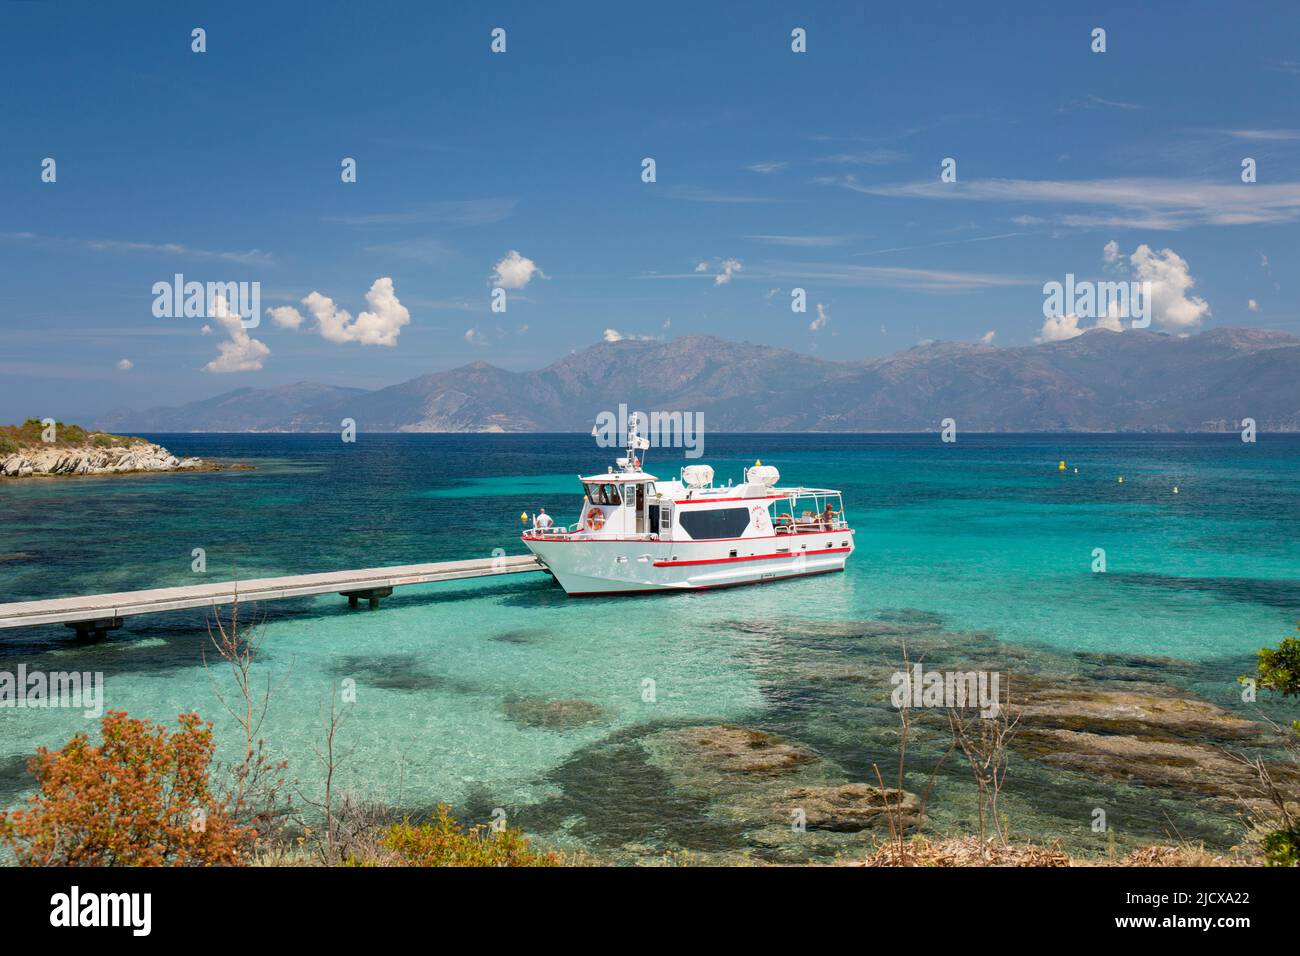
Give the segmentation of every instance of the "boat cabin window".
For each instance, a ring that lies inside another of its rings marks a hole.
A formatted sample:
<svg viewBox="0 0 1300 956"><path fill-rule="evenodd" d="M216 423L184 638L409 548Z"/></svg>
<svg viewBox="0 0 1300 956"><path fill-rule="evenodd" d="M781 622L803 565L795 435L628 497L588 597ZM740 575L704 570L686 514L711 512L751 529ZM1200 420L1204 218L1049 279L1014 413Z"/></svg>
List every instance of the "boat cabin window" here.
<svg viewBox="0 0 1300 956"><path fill-rule="evenodd" d="M734 508L699 510L690 508L681 509L679 519L680 526L693 540L740 537L749 525L750 515L748 508Z"/></svg>
<svg viewBox="0 0 1300 956"><path fill-rule="evenodd" d="M594 505L604 505L619 506L622 502L619 490L619 485L615 483L592 483L585 486L587 499Z"/></svg>

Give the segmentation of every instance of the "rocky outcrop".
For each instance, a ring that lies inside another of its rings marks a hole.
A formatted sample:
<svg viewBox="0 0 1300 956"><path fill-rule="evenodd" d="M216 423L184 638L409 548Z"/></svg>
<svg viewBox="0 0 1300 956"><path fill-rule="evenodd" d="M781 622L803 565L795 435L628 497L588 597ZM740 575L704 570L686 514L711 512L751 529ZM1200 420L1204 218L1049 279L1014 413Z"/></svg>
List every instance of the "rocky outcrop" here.
<svg viewBox="0 0 1300 956"><path fill-rule="evenodd" d="M704 727L693 727L680 732L678 739L686 749L696 751L696 758L722 773L777 775L790 772L801 765L816 760L818 756L810 750L771 734L735 725L726 724Z"/></svg>
<svg viewBox="0 0 1300 956"><path fill-rule="evenodd" d="M887 829L889 813L901 818L905 831L916 827L922 822L922 809L919 797L911 793L894 789L884 789L864 783L851 783L834 786L793 788L784 793L781 801L801 811L807 829L853 832L874 828Z"/></svg>
<svg viewBox="0 0 1300 956"><path fill-rule="evenodd" d="M1114 689L1056 685L1029 679L1021 681L1024 704L1017 705L1022 723L1011 744L1021 754L1046 764L1086 775L1167 788L1251 805L1257 801L1258 780L1254 769L1233 755L1243 748L1265 754L1279 743L1261 726L1213 703L1187 695L1175 696L1171 688ZM1273 777L1286 787L1300 786L1300 770L1287 761L1268 760Z"/></svg>
<svg viewBox="0 0 1300 956"><path fill-rule="evenodd" d="M15 478L49 476L102 475L149 472L214 470L220 468L197 458L178 458L163 447L149 442L138 441L104 446L90 445L73 447L56 445L23 447L0 458L0 477Z"/></svg>

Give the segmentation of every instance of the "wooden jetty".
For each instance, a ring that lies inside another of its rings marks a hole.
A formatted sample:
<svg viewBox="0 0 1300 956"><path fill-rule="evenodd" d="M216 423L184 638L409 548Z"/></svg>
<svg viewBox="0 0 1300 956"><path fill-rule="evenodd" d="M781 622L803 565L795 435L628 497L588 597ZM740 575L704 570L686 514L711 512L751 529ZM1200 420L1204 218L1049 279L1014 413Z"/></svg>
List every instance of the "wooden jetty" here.
<svg viewBox="0 0 1300 956"><path fill-rule="evenodd" d="M101 639L107 631L120 627L126 616L301 597L334 592L346 597L354 608L364 599L373 609L398 586L547 570L532 554L420 564L232 581L227 581L114 593L0 604L0 629L46 624L64 624L84 639Z"/></svg>

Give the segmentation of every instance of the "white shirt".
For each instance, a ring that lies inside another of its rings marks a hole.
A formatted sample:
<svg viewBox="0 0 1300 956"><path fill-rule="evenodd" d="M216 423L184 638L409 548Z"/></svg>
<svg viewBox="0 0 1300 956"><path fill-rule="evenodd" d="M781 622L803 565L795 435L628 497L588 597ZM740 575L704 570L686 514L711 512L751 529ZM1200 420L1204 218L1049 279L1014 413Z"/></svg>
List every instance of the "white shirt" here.
<svg viewBox="0 0 1300 956"><path fill-rule="evenodd" d="M538 529L549 529L553 524L553 519L548 514L542 513L536 516L535 525Z"/></svg>

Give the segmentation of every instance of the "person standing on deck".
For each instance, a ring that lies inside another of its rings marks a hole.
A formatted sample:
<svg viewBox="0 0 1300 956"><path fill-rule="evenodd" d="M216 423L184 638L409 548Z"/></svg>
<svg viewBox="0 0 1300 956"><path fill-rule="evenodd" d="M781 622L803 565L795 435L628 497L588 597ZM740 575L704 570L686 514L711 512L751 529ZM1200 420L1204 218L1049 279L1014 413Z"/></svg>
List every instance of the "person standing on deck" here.
<svg viewBox="0 0 1300 956"><path fill-rule="evenodd" d="M538 530L544 531L550 529L553 524L553 519L546 513L544 508L538 510L538 513L534 520L534 527Z"/></svg>

